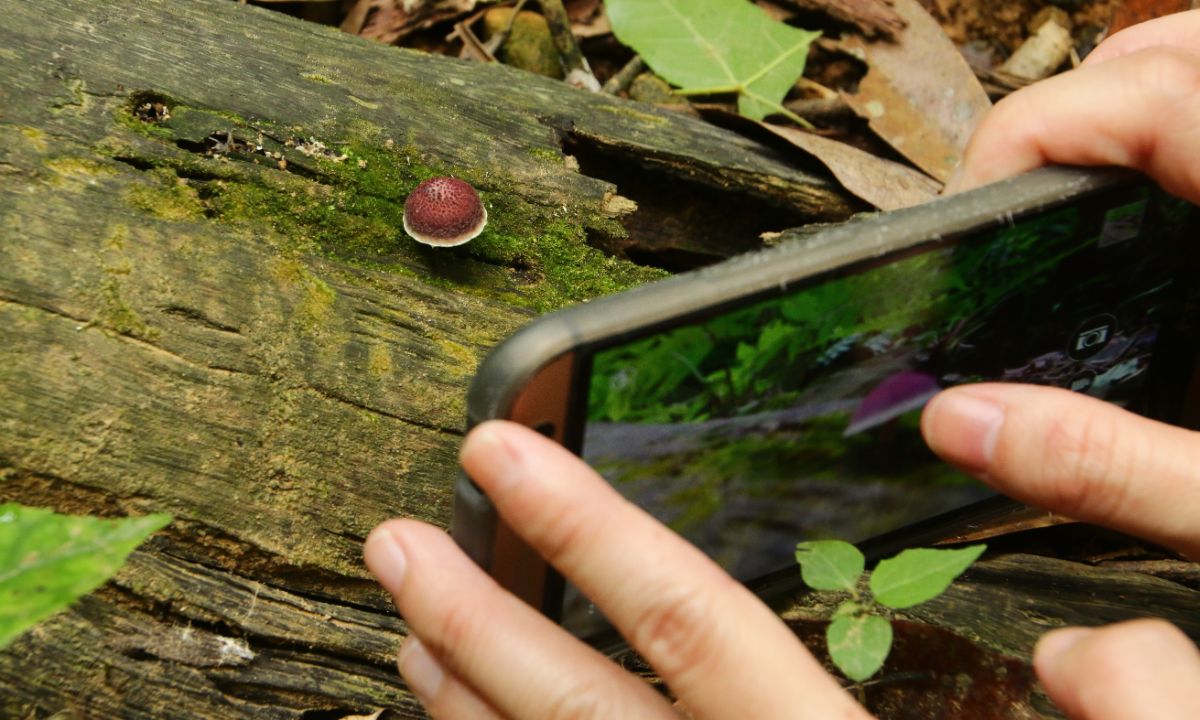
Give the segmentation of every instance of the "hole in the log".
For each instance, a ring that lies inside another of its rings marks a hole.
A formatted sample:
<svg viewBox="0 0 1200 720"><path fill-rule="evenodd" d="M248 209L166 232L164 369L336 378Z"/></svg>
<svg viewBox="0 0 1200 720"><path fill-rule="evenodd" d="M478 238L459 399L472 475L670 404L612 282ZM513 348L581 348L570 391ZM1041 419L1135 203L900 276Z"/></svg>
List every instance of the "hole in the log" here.
<svg viewBox="0 0 1200 720"><path fill-rule="evenodd" d="M143 91L132 94L129 103L129 110L133 117L142 122L150 124L158 124L170 118L170 109L172 102L167 96L149 91Z"/></svg>
<svg viewBox="0 0 1200 720"><path fill-rule="evenodd" d="M360 708L336 707L325 709L311 709L303 711L300 715L301 720L342 720L345 718L362 718L371 717L371 710Z"/></svg>
<svg viewBox="0 0 1200 720"><path fill-rule="evenodd" d="M126 164L138 170L147 171L154 169L156 165L154 162L145 158L125 156L114 156L113 160Z"/></svg>
<svg viewBox="0 0 1200 720"><path fill-rule="evenodd" d="M759 234L800 225L810 219L796 210L778 206L744 192L717 188L640 164L634 154L598 144L585 137L570 133L564 135L563 152L577 159L581 173L616 184L618 194L637 202L637 210L618 219L629 235L625 238L611 238L598 233L589 233L589 243L607 253L628 258L637 263L678 272L704 266L763 246Z"/></svg>

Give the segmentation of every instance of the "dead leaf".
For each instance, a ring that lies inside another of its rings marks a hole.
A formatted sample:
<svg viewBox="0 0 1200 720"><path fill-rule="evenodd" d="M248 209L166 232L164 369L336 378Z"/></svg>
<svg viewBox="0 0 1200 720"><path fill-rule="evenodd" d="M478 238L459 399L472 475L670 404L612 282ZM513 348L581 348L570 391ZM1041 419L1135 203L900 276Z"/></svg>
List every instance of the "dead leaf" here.
<svg viewBox="0 0 1200 720"><path fill-rule="evenodd" d="M890 0L784 0L785 4L811 12L821 12L838 21L856 26L864 35L894 38L905 26L905 20L892 8Z"/></svg>
<svg viewBox="0 0 1200 720"><path fill-rule="evenodd" d="M896 42L879 41L867 43L857 37L842 40L841 47L866 61L870 68L854 94L845 94L847 102L859 115L867 120L872 130L918 167L943 183L948 180L975 126L990 107L990 101L969 66L938 24L924 9L918 0L894 0L895 11L908 23L905 30L897 34Z"/></svg>
<svg viewBox="0 0 1200 720"><path fill-rule="evenodd" d="M763 123L763 127L812 155L828 168L839 182L851 193L882 210L893 210L923 203L936 198L942 185L918 171L896 162L881 158L844 143L801 130Z"/></svg>
<svg viewBox="0 0 1200 720"><path fill-rule="evenodd" d="M1113 7L1112 18L1107 34L1111 35L1127 27L1162 16L1185 11L1195 8L1197 4L1192 0L1124 0Z"/></svg>
<svg viewBox="0 0 1200 720"><path fill-rule="evenodd" d="M989 518L975 522L969 526L936 541L932 544L937 545L970 543L1029 530L1078 523L1074 519L1029 506L1016 505Z"/></svg>
<svg viewBox="0 0 1200 720"><path fill-rule="evenodd" d="M345 32L391 44L411 33L442 21L456 18L471 12L476 4L476 0L358 0L347 13L340 27Z"/></svg>
<svg viewBox="0 0 1200 720"><path fill-rule="evenodd" d="M600 0L564 0L564 6L569 20L573 23L582 23L590 21L602 8Z"/></svg>
<svg viewBox="0 0 1200 720"><path fill-rule="evenodd" d="M579 40L608 35L612 33L611 24L604 6L600 6L598 10L590 19L580 21L572 20L571 25L572 32Z"/></svg>

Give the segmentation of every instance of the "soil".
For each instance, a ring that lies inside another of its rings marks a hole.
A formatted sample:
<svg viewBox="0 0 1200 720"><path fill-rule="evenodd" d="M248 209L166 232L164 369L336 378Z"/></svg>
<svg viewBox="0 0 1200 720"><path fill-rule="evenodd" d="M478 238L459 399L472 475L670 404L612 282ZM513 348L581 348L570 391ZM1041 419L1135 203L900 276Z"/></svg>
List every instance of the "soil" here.
<svg viewBox="0 0 1200 720"><path fill-rule="evenodd" d="M994 51L997 63L1003 60L1022 43L1029 33L1028 23L1046 6L1058 6L1068 12L1072 22L1077 51L1082 57L1104 36L1115 11L1125 4L1122 0L1095 0L1091 2L1064 0L1054 3L1043 0L1010 0L1006 2L995 2L991 0L922 0L923 4L942 25L948 35L956 44L978 46Z"/></svg>

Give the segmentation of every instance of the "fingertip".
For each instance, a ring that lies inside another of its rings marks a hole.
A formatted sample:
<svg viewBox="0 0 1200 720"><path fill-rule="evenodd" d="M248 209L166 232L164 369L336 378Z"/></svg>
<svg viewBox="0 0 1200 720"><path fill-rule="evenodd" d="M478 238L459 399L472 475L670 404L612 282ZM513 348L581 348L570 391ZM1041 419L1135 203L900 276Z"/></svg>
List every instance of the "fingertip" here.
<svg viewBox="0 0 1200 720"><path fill-rule="evenodd" d="M1005 419L1005 404L976 386L964 386L940 392L926 407L921 417L921 428L928 444L939 456L958 467L979 475L986 474L994 459L997 441Z"/></svg>
<svg viewBox="0 0 1200 720"><path fill-rule="evenodd" d="M1035 647L1034 666L1040 681L1051 699L1070 716L1096 720L1177 717L1195 717L1200 707L1200 693L1196 692L1200 675L1200 653L1190 639L1178 628L1165 620L1148 618L1100 628L1065 628L1048 633Z"/></svg>
<svg viewBox="0 0 1200 720"><path fill-rule="evenodd" d="M363 550L364 562L369 570L389 593L396 595L403 583L408 567L408 558L396 533L400 528L401 521L393 520L381 524L372 530L364 542Z"/></svg>
<svg viewBox="0 0 1200 720"><path fill-rule="evenodd" d="M1052 675L1056 673L1064 658L1071 649L1086 638L1094 634L1095 630L1091 628L1081 627L1065 627L1050 631L1042 636L1035 645L1033 656L1034 667L1040 675Z"/></svg>

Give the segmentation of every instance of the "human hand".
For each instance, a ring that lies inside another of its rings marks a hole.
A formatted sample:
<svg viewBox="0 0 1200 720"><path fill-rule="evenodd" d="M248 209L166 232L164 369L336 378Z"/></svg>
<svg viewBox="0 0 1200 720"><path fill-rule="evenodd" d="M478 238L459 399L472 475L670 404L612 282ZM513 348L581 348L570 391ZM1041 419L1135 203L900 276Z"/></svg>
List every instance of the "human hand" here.
<svg viewBox="0 0 1200 720"><path fill-rule="evenodd" d="M1003 493L1028 504L1147 538L1196 558L1200 555L1200 441L1197 433L1143 418L1109 403L1061 389L997 383L963 386L942 392L931 401L922 415L922 430L928 443L942 458L975 475ZM1034 667L1048 695L1072 717L1082 720L1127 720L1200 717L1200 654L1192 641L1174 626L1162 620L1137 620L1099 629L1067 628L1047 633L1034 650Z"/></svg>
<svg viewBox="0 0 1200 720"><path fill-rule="evenodd" d="M921 424L927 441L938 454L1010 496L1030 504L1139 535L1200 559L1200 438L1194 433L1142 418L1106 403L1062 390L1015 385L988 384L956 388L939 394L926 408ZM1117 33L1094 50L1080 68L1019 90L996 105L974 132L960 168L945 190L949 193L979 186L1047 164L1123 166L1141 170L1173 194L1200 203L1200 13L1193 11L1157 19ZM1137 620L1099 629L1065 628L1046 634L1035 649L1034 667L1049 695L1073 717L1090 720L1200 717L1200 652L1180 630L1162 620Z"/></svg>
<svg viewBox="0 0 1200 720"><path fill-rule="evenodd" d="M1116 33L1091 52L1079 68L1023 88L998 102L975 129L961 165L947 186L946 194L973 188L1049 164L1132 167L1150 176L1168 191L1195 202L1200 200L1200 79L1200 9L1153 20Z"/></svg>
<svg viewBox="0 0 1200 720"><path fill-rule="evenodd" d="M647 660L696 718L778 718L863 719L870 717L821 666L771 610L699 551L622 497L580 459L543 436L513 423L494 421L475 427L464 443L460 459L468 473L490 498L507 524L581 589ZM679 718L674 709L659 694L504 590L467 558L444 532L414 520L391 520L375 529L365 543L367 565L393 597L412 633L400 649L399 668L412 689L435 717L455 718Z"/></svg>

